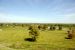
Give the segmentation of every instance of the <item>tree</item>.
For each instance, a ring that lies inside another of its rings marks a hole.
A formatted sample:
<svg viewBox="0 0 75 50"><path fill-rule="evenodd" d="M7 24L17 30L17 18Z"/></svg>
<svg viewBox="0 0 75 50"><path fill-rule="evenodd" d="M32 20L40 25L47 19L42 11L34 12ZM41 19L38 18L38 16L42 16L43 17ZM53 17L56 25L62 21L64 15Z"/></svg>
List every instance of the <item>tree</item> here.
<svg viewBox="0 0 75 50"><path fill-rule="evenodd" d="M29 31L30 29L29 34L33 40L34 39L36 42L36 38L37 38L39 33L37 27L34 25L29 28Z"/></svg>
<svg viewBox="0 0 75 50"><path fill-rule="evenodd" d="M22 27L24 27L24 24L22 24Z"/></svg>
<svg viewBox="0 0 75 50"><path fill-rule="evenodd" d="M51 24L50 29L51 30L53 30L53 26Z"/></svg>
<svg viewBox="0 0 75 50"><path fill-rule="evenodd" d="M40 24L38 27L39 30L42 28Z"/></svg>
<svg viewBox="0 0 75 50"><path fill-rule="evenodd" d="M62 26L61 25L58 26L60 31L61 29L62 31Z"/></svg>
<svg viewBox="0 0 75 50"><path fill-rule="evenodd" d="M44 24L42 29L45 30L46 30L47 26L45 25Z"/></svg>
<svg viewBox="0 0 75 50"><path fill-rule="evenodd" d="M74 30L71 28L69 28L68 32L67 30L68 34L66 38L67 39L72 39L74 35Z"/></svg>
<svg viewBox="0 0 75 50"><path fill-rule="evenodd" d="M28 30L32 30L32 26L29 26Z"/></svg>
<svg viewBox="0 0 75 50"><path fill-rule="evenodd" d="M3 25L4 24L0 24L1 28Z"/></svg>
<svg viewBox="0 0 75 50"><path fill-rule="evenodd" d="M53 26L53 30L57 29L55 28L57 27Z"/></svg>

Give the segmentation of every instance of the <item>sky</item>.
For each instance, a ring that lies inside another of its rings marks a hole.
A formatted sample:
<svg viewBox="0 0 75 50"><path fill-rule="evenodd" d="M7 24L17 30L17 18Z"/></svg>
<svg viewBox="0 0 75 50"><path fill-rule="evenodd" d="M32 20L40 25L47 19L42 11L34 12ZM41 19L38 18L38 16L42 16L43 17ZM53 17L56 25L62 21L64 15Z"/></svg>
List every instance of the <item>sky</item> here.
<svg viewBox="0 0 75 50"><path fill-rule="evenodd" d="M75 23L75 0L0 0L0 23Z"/></svg>

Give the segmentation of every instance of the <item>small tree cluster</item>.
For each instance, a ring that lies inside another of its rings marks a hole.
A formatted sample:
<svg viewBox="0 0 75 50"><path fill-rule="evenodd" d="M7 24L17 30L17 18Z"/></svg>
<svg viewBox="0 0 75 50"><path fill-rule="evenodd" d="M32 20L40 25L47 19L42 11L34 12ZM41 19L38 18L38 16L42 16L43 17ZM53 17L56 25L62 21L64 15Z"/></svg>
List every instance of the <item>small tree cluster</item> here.
<svg viewBox="0 0 75 50"><path fill-rule="evenodd" d="M50 30L55 30L57 28L54 26L50 26Z"/></svg>
<svg viewBox="0 0 75 50"><path fill-rule="evenodd" d="M32 39L36 40L36 38L37 38L39 33L37 28L34 24L33 26L30 26L29 28L30 32L29 30L29 35L30 35Z"/></svg>

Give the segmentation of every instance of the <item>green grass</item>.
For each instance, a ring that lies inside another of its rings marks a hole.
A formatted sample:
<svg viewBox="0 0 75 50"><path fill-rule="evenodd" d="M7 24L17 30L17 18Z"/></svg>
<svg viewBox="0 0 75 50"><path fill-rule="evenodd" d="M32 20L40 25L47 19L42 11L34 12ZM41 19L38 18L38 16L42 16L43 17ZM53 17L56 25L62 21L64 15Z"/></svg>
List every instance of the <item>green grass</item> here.
<svg viewBox="0 0 75 50"><path fill-rule="evenodd" d="M27 29L29 28L25 27L14 27L16 28L10 27L5 27L1 28L3 30L1 31L0 32L0 50L51 50L49 49L54 50L55 50L59 48L59 50L62 49L60 50L64 50L65 47L65 49L68 48L75 48L75 39L72 39L68 40L70 39L65 39L65 38L67 34L66 35L66 30L60 30L62 31L57 30L53 31L48 30L42 31L40 29L39 33L40 32L36 42L32 42L24 41L24 39L30 37Z"/></svg>

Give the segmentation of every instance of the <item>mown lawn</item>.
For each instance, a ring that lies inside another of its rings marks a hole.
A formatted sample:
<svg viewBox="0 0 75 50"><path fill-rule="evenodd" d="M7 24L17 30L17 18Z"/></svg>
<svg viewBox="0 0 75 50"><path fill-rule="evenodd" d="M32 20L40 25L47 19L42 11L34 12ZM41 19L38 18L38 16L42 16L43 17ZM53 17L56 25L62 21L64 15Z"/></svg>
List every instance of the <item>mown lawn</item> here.
<svg viewBox="0 0 75 50"><path fill-rule="evenodd" d="M57 30L53 31L48 30L42 31L40 29L39 33L40 32L36 42L30 42L23 40L26 38L30 37L27 29L29 29L27 27L23 28L25 27L13 27L15 28L11 27L2 27L4 28L0 28L0 50L57 50L55 49L60 50L60 49L63 50L69 48L75 48L75 39L66 39L64 38L68 35L67 34L66 30L60 30L62 31Z"/></svg>

